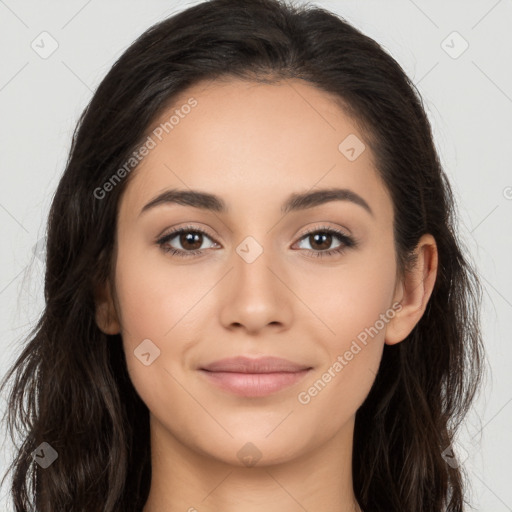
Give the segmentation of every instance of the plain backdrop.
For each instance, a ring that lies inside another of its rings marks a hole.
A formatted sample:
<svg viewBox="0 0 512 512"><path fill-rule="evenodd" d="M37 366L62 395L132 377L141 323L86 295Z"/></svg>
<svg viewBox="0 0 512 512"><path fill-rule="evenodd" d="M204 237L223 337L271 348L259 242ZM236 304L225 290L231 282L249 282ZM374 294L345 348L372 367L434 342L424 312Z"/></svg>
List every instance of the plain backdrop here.
<svg viewBox="0 0 512 512"><path fill-rule="evenodd" d="M310 2L336 12L379 43L397 60L418 87L434 131L437 148L456 195L460 235L484 285L482 324L489 368L480 396L463 428L455 449L463 458L472 490L471 500L475 510L487 512L512 511L512 427L512 344L509 321L512 316L512 166L512 1L380 0ZM79 116L109 68L134 39L154 23L197 2L69 0L65 2L0 0L0 185L0 327L1 333L0 376L4 375L21 350L25 336L38 319L43 307L43 268L41 250L48 208L65 165L73 130ZM10 442L3 440L0 462L2 476L13 453ZM13 510L6 500L9 478L0 493L0 510ZM5 409L5 395L0 402L1 414Z"/></svg>

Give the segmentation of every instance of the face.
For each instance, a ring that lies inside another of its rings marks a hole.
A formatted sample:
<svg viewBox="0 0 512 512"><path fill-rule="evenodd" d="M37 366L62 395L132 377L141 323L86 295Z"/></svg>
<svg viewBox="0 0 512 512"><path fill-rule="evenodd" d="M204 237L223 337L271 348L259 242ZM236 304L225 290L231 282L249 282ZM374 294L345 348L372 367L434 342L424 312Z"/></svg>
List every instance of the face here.
<svg viewBox="0 0 512 512"><path fill-rule="evenodd" d="M103 330L121 331L129 374L138 393L149 409L153 426L180 446L231 464L242 465L247 455L260 458L260 464L282 462L301 456L334 438L350 438L355 413L366 397L375 378L387 333L397 313L398 288L394 247L392 201L375 168L373 154L355 123L336 106L332 97L297 79L270 85L231 80L200 83L189 89L151 126L149 152L130 178L119 205L115 258L116 318ZM285 358L307 371L263 376L206 372L200 369L218 360L237 356ZM209 193L217 198L197 203L198 196L150 202L166 191ZM179 121L166 131L158 128L179 109ZM317 195L325 189L344 189L345 195Z"/></svg>

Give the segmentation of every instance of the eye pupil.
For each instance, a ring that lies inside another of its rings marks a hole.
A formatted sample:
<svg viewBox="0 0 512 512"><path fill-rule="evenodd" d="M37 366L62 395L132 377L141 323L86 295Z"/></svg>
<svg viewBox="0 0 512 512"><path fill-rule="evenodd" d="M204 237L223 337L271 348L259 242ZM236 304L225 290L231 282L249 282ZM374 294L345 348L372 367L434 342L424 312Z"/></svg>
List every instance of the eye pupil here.
<svg viewBox="0 0 512 512"><path fill-rule="evenodd" d="M202 234L200 233L186 232L180 236L180 242L184 248L188 248L188 249L195 250L200 248L202 244L202 239L201 241ZM192 244L192 247L189 246L187 247L187 244Z"/></svg>
<svg viewBox="0 0 512 512"><path fill-rule="evenodd" d="M330 246L332 242L332 236L331 234L323 233L318 233L311 236L315 240L315 244L322 246L316 248L321 249L328 249ZM323 245L321 241L319 245L317 242L317 238L318 239L321 238L323 239Z"/></svg>

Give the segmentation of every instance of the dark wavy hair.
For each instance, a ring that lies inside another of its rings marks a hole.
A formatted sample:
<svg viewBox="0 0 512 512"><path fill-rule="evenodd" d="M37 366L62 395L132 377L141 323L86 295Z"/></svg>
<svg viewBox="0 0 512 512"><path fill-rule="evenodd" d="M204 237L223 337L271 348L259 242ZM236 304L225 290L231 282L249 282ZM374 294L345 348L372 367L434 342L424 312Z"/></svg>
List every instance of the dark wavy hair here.
<svg viewBox="0 0 512 512"><path fill-rule="evenodd" d="M94 93L75 130L65 170L54 196L48 218L44 296L45 308L19 356L3 380L1 389L14 377L7 408L8 432L15 443L15 430L23 437L8 471L13 471L11 492L16 512L102 511L139 512L147 500L151 479L149 411L131 384L120 335L105 335L95 323L95 289L113 273L113 247L119 201L132 173L101 200L93 192L107 182L140 145L154 120L186 89L197 81L235 78L271 84L287 79L298 79L335 96L336 105L359 125L393 201L395 250L400 277L408 270L415 245L423 234L431 233L437 242L439 261L438 275L426 311L405 341L392 346L386 345L375 383L356 415L352 464L355 496L365 512L458 512L464 510L466 481L461 465L446 462L444 454L468 411L481 380L484 356L480 328L481 283L457 236L454 197L435 148L431 128L419 92L398 63L379 44L336 15L317 6L276 0L215 0L198 3L150 27L120 56ZM44 441L58 452L58 459L45 470L35 463L34 451Z"/></svg>

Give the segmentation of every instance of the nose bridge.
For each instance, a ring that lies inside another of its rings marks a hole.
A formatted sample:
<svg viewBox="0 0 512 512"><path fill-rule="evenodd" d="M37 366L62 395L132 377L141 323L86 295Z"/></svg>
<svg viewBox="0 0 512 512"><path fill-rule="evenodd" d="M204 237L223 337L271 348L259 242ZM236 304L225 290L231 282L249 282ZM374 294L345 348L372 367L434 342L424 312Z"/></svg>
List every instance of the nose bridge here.
<svg viewBox="0 0 512 512"><path fill-rule="evenodd" d="M269 324L279 323L285 325L289 323L289 315L290 311L287 306L286 287L276 276L279 272L279 265L274 261L275 255L271 247L270 237L248 235L235 247L232 262L234 268L230 279L229 290L221 307L221 314L222 322L226 327L234 325L241 325L250 331L256 331L263 328Z"/></svg>
<svg viewBox="0 0 512 512"><path fill-rule="evenodd" d="M273 285L272 281L276 278L268 267L272 267L272 262L275 255L270 242L271 237L265 237L259 234L258 239L252 235L247 235L235 248L234 262L236 279L245 286L254 286L266 288Z"/></svg>

